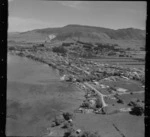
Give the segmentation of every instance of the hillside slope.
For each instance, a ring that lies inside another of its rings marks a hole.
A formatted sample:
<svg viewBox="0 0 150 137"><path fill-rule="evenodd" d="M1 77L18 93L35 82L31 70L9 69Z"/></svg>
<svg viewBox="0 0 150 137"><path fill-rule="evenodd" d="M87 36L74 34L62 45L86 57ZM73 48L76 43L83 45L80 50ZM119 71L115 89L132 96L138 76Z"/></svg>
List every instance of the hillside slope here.
<svg viewBox="0 0 150 137"><path fill-rule="evenodd" d="M102 43L117 44L123 48L127 48L128 47L133 48L137 48L144 47L145 45L145 32L144 30L136 29L132 28L122 29L115 30L106 28L89 26L75 25L69 25L59 28L54 28L38 29L17 34L11 35L8 34L8 40L20 41L33 42L40 42L49 41L49 35L55 35L56 37L51 40L54 41L75 41L77 40L85 42L98 43Z"/></svg>

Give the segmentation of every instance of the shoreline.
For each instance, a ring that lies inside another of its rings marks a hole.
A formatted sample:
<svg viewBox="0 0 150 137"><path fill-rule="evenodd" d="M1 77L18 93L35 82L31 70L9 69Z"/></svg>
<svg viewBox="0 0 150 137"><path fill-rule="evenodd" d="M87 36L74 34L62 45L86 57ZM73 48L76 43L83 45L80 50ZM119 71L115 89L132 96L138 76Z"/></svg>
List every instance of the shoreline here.
<svg viewBox="0 0 150 137"><path fill-rule="evenodd" d="M75 73L71 71L68 71L67 69L67 71L62 68L54 63L55 62L50 61L46 61L43 57L43 59L30 54L29 55L25 55L22 51L20 55L20 53L18 54L14 54L21 57L25 57L32 60L39 62L40 62L49 66L60 71L64 73L63 77L64 76L68 74L66 73ZM103 95L101 92L100 94L98 92L100 91L98 91L93 87L87 83L89 81L81 82L83 81L78 81L72 80L74 81L70 80L72 81L68 80L70 81L66 80L64 77L63 81L69 81L67 82L71 81L70 82L76 85L76 87L77 87L81 90L83 91L84 90L88 87L92 89L93 91L94 89L96 93L100 95L101 99L104 105L104 107L107 106L103 98L103 97L107 96L107 97L115 95L115 93L108 95ZM84 71L82 69L77 67L74 65L69 65L76 68L80 70L80 71ZM84 72L88 75L90 74L89 72L85 70ZM110 68L115 68L115 66L113 65L111 65ZM127 94L125 93L119 93L120 95L123 94ZM106 68L108 67L109 69L109 66L106 66ZM126 80L126 76L121 76L124 77L125 77ZM127 70L130 70L128 67ZM61 58L63 58L62 55ZM123 69L122 66L121 69ZM143 90L142 94L144 92ZM126 93L129 94L131 93ZM104 79L103 77L102 79ZM129 79L128 77L127 79ZM58 58L58 55L57 56ZM61 80L61 77L60 78Z"/></svg>
<svg viewBox="0 0 150 137"><path fill-rule="evenodd" d="M115 100L120 100L119 96L128 95L132 94L129 92L125 92L123 93L116 90L116 91L111 90L111 92L107 95L101 93L102 88L99 90L96 89L96 85L101 87L101 81L105 79L111 82L111 76L113 81L114 80L118 78L117 77L124 79L127 81L131 79L130 75L126 75L126 72L131 72L127 74L131 74L135 72L134 71L128 68L118 67L114 65L97 64L96 62L90 62L83 60L81 60L77 61L72 59L57 55L57 54L51 52L47 53L45 53L42 51L37 52L39 53L22 51L21 52L17 52L9 53L17 56L24 57L28 58L35 61L40 62L60 71L65 75L68 75L64 79L64 81L69 82L70 82L76 86L81 92L84 92L84 98L82 101L83 103L75 110L71 113L77 114L75 113L84 113L82 114L90 113L104 115L111 115L119 113L127 113L131 111L130 107L127 108L122 106L121 108L117 108L116 106L112 106L112 104L107 102L104 102L109 98L110 100L112 96L113 97L117 99ZM102 105L98 108L93 107L93 103L95 104L97 99L100 99L101 104ZM86 102L88 103L90 107L86 107L82 105ZM143 74L138 70L137 70L137 74ZM100 76L99 77L98 80L96 75ZM94 67L97 69L92 70L93 68ZM141 75L134 75L138 77ZM144 93L144 91L140 92L138 93ZM98 84L94 85L97 81ZM122 73L125 73L122 75L120 75ZM134 92L133 90L133 94L134 96ZM116 75L118 73L119 75Z"/></svg>

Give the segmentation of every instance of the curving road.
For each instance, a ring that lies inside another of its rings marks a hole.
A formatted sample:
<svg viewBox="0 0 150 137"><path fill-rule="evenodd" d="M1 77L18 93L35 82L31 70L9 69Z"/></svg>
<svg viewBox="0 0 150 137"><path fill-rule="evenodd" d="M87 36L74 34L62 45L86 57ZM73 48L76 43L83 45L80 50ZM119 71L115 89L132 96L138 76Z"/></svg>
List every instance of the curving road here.
<svg viewBox="0 0 150 137"><path fill-rule="evenodd" d="M105 95L103 94L91 85L89 83L85 82L84 84L96 92L96 93L101 99L102 103L102 107L105 107L109 105L105 102L104 97L109 97L115 95L116 93L108 95ZM137 91L133 92L133 94L137 94L144 93L144 91ZM130 94L130 92L125 92L127 93L118 93L116 94L122 95L126 94Z"/></svg>
<svg viewBox="0 0 150 137"><path fill-rule="evenodd" d="M104 107L108 106L108 103L107 105L104 99L104 97L108 96L106 95L105 95L100 92L91 85L89 83L85 82L84 84L93 90L97 93L97 96L98 94L101 99L102 103L102 107Z"/></svg>

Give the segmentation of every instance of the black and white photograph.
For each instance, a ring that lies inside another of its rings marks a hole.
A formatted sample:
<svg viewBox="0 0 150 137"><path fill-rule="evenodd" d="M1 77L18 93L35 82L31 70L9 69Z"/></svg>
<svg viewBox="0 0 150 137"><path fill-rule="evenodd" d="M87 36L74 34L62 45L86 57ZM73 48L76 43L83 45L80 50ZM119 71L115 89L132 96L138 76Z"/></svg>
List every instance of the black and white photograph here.
<svg viewBox="0 0 150 137"><path fill-rule="evenodd" d="M30 0L8 0L8 20L7 43L7 70L6 127L5 136L16 136L20 137L24 136L58 137L145 137L145 78L146 34L147 6L147 1L84 1Z"/></svg>

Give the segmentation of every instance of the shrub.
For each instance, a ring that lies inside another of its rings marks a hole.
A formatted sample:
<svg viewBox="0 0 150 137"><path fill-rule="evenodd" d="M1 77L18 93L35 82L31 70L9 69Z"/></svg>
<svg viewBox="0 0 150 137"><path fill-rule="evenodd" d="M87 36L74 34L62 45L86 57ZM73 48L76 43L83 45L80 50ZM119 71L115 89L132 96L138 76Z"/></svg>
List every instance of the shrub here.
<svg viewBox="0 0 150 137"><path fill-rule="evenodd" d="M84 48L87 50L91 50L92 46L94 45L90 44L84 44L83 47Z"/></svg>
<svg viewBox="0 0 150 137"><path fill-rule="evenodd" d="M44 47L44 44L39 44L39 47Z"/></svg>
<svg viewBox="0 0 150 137"><path fill-rule="evenodd" d="M107 54L109 55L107 56L113 56L117 54L115 52L111 52Z"/></svg>
<svg viewBox="0 0 150 137"><path fill-rule="evenodd" d="M132 49L128 47L126 50L130 51Z"/></svg>
<svg viewBox="0 0 150 137"><path fill-rule="evenodd" d="M73 128L72 128L70 128L65 132L63 137L78 137L74 134L75 132Z"/></svg>
<svg viewBox="0 0 150 137"><path fill-rule="evenodd" d="M136 106L135 106L131 109L130 114L140 116L144 113L144 108L142 106L138 105Z"/></svg>
<svg viewBox="0 0 150 137"><path fill-rule="evenodd" d="M133 107L137 106L137 98L133 98L128 104L128 106L133 106Z"/></svg>
<svg viewBox="0 0 150 137"><path fill-rule="evenodd" d="M132 108L130 112L130 114L139 116L143 114L144 112L144 104L141 100L137 99L135 99L131 101L130 102L128 105L133 107Z"/></svg>
<svg viewBox="0 0 150 137"><path fill-rule="evenodd" d="M85 131L82 133L83 134L78 137L101 137L97 132L91 133L93 132Z"/></svg>
<svg viewBox="0 0 150 137"><path fill-rule="evenodd" d="M102 107L102 103L100 98L97 98L96 103L96 108L101 108Z"/></svg>
<svg viewBox="0 0 150 137"><path fill-rule="evenodd" d="M67 52L67 51L64 47L60 46L58 47L54 47L53 46L52 51L57 53L66 54Z"/></svg>
<svg viewBox="0 0 150 137"><path fill-rule="evenodd" d="M124 103L124 101L120 99L118 99L117 103L125 104Z"/></svg>
<svg viewBox="0 0 150 137"><path fill-rule="evenodd" d="M53 121L53 122L52 126L55 127L53 126L58 126L62 124L64 121L63 117L57 116L56 116Z"/></svg>
<svg viewBox="0 0 150 137"><path fill-rule="evenodd" d="M145 51L145 47L140 47L140 50Z"/></svg>
<svg viewBox="0 0 150 137"><path fill-rule="evenodd" d="M70 137L71 135L71 133L69 132L65 132L63 137Z"/></svg>
<svg viewBox="0 0 150 137"><path fill-rule="evenodd" d="M68 120L73 118L73 114L72 114L68 112L64 113L63 112L63 116L65 120Z"/></svg>
<svg viewBox="0 0 150 137"><path fill-rule="evenodd" d="M133 92L130 92L131 95L133 95Z"/></svg>
<svg viewBox="0 0 150 137"><path fill-rule="evenodd" d="M69 128L73 126L73 124L66 121L63 126L62 128L67 129L65 128Z"/></svg>
<svg viewBox="0 0 150 137"><path fill-rule="evenodd" d="M82 103L81 107L85 108L89 108L90 106L88 101L86 101Z"/></svg>
<svg viewBox="0 0 150 137"><path fill-rule="evenodd" d="M74 43L62 43L62 46L67 47L71 45L72 44Z"/></svg>
<svg viewBox="0 0 150 137"><path fill-rule="evenodd" d="M9 50L15 50L15 47L8 47Z"/></svg>

